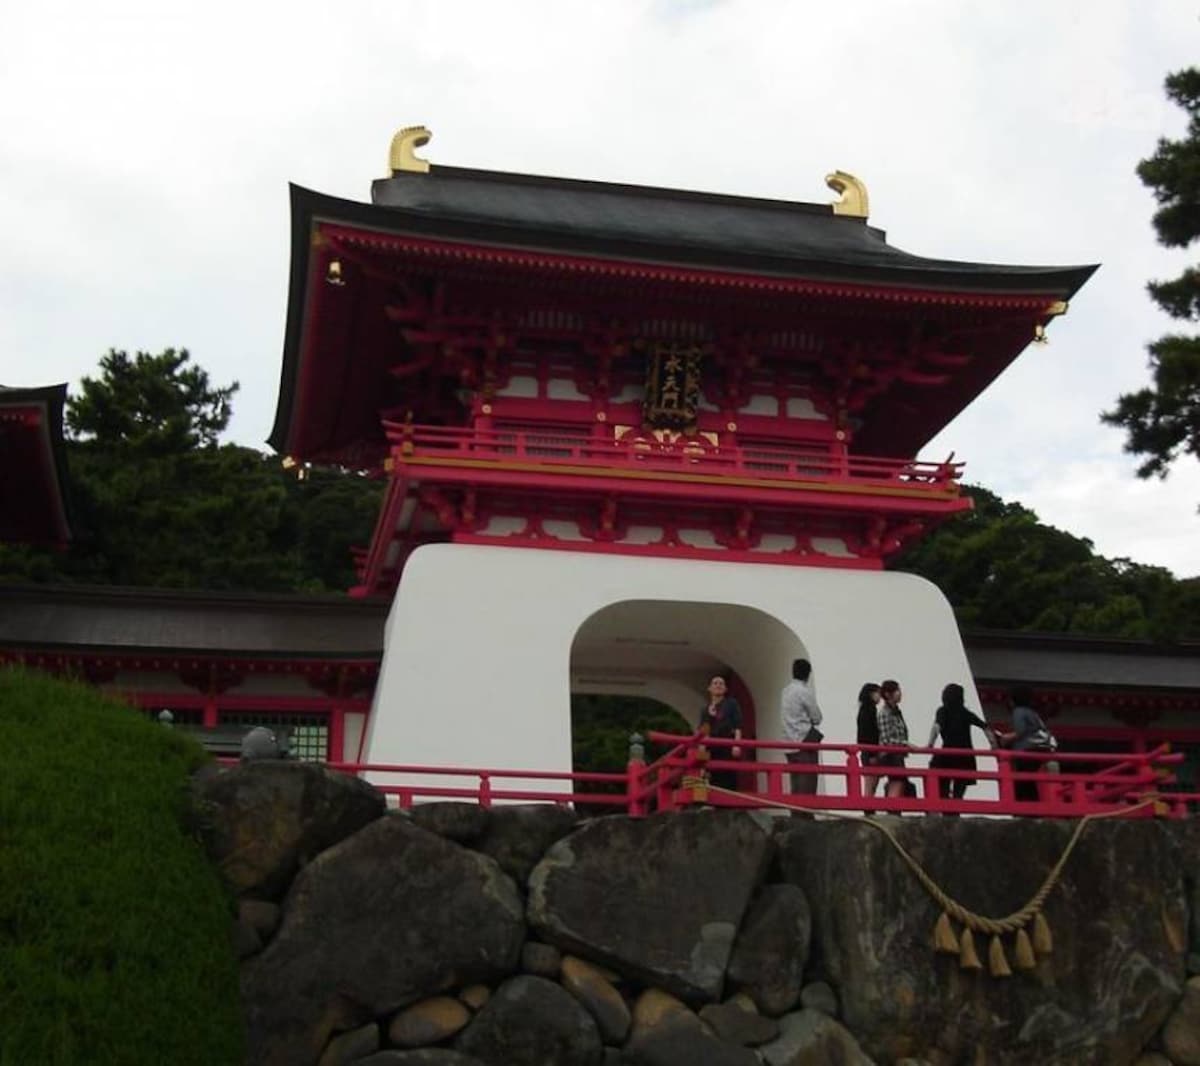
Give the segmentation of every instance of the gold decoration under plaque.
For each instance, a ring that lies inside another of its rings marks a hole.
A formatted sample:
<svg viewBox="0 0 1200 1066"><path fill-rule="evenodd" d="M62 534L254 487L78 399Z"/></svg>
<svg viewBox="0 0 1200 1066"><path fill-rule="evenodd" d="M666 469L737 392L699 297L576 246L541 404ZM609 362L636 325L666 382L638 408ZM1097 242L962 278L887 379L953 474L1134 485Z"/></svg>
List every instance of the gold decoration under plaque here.
<svg viewBox="0 0 1200 1066"><path fill-rule="evenodd" d="M399 171L421 173L428 173L431 165L429 161L415 156L415 150L429 143L432 137L431 131L423 126L414 126L401 129L392 139L389 156L389 166L393 173Z"/></svg>
<svg viewBox="0 0 1200 1066"><path fill-rule="evenodd" d="M699 346L672 342L655 342L648 347L643 418L647 429L670 429L692 433L695 429L700 393L701 366L702 352Z"/></svg>
<svg viewBox="0 0 1200 1066"><path fill-rule="evenodd" d="M838 170L825 176L826 185L834 191L841 194L841 199L832 205L833 214L866 219L869 214L869 198L865 184L858 178L846 172Z"/></svg>

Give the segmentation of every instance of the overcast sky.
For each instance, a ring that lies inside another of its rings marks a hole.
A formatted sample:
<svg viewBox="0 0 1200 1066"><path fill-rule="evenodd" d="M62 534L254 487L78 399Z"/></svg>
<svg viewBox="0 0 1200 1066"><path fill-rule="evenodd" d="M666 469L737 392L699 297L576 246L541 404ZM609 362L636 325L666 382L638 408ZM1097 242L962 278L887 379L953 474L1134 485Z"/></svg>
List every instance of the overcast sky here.
<svg viewBox="0 0 1200 1066"><path fill-rule="evenodd" d="M818 202L833 200L822 176L838 167L864 179L870 191L872 219L898 247L921 255L1004 263L1103 264L1041 347L1034 346L924 451L932 459L953 451L968 463L968 478L1035 509L1044 521L1091 539L1101 553L1170 567L1181 576L1200 574L1200 463L1185 457L1166 482L1139 482L1119 431L1100 426L1098 412L1146 381L1144 344L1174 325L1145 296L1145 280L1177 273L1190 257L1157 247L1150 221L1154 202L1133 171L1161 135L1179 136L1184 118L1161 94L1164 74L1196 62L1200 8L1182 0L1043 0L1010 4L969 0L858 0L851 4L701 0L324 3L0 2L0 384L28 386L80 380L109 347L150 350L185 345L218 382L241 381L231 437L260 448L272 425L281 359L289 250L287 183L367 201L370 179L384 175L390 137L401 125L426 124L435 136L423 154L437 163Z"/></svg>

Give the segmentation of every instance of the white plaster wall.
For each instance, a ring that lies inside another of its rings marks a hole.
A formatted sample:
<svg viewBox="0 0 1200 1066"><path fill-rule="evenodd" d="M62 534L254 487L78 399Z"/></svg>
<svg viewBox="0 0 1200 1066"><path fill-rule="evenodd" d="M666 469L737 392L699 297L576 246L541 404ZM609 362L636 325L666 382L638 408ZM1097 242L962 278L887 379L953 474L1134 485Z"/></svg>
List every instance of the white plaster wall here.
<svg viewBox="0 0 1200 1066"><path fill-rule="evenodd" d="M346 712L343 718L343 761L354 762L358 760L361 746L363 742L363 732L366 715L358 712Z"/></svg>
<svg viewBox="0 0 1200 1066"><path fill-rule="evenodd" d="M577 632L590 615L617 602L647 600L740 605L770 614L800 639L812 662L828 740L854 741L857 692L863 680L900 679L912 741L923 744L944 684L962 683L973 708L978 701L952 610L938 589L921 578L895 573L635 557L469 545L427 545L409 558L387 625L384 657L365 744L367 762L567 770L571 767L569 707L571 648ZM778 739L777 692L787 680L784 647L762 645L753 661L733 664L756 695L759 738Z"/></svg>

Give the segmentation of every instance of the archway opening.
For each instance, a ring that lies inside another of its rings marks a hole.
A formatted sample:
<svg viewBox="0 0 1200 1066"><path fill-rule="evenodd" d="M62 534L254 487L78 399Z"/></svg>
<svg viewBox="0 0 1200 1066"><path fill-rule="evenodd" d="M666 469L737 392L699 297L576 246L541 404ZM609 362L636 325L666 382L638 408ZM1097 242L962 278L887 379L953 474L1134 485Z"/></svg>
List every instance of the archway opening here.
<svg viewBox="0 0 1200 1066"><path fill-rule="evenodd" d="M695 728L705 702L707 682L716 674L723 674L742 707L744 736L770 740L779 739L778 694L790 678L792 660L808 655L804 643L787 625L768 613L738 604L655 600L625 600L610 605L590 615L578 628L569 654L572 708L584 697L652 701L670 708L685 724L687 733ZM615 736L604 744L615 747L619 742Z"/></svg>

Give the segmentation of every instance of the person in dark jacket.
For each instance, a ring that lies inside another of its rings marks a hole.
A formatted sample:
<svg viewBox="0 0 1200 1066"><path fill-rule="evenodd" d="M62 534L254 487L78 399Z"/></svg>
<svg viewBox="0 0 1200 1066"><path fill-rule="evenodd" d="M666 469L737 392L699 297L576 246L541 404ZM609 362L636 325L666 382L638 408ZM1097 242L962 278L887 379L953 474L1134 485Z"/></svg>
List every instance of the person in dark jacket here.
<svg viewBox="0 0 1200 1066"><path fill-rule="evenodd" d="M742 718L739 704L736 699L727 694L727 683L723 675L712 676L707 689L709 700L700 714L699 731L708 736L738 741L742 740ZM733 770L713 770L710 774L710 781L713 786L733 790L737 788L737 772ZM722 746L712 748L711 758L724 761L740 759L742 752L740 746Z"/></svg>
<svg viewBox="0 0 1200 1066"><path fill-rule="evenodd" d="M858 698L858 708L856 724L856 743L863 745L879 745L879 733L877 711L881 696L880 687L877 683L869 682L862 685ZM868 774L864 772L862 779L863 795L874 797L881 775L876 774ZM860 761L863 767L874 767L878 762L879 752L861 752Z"/></svg>
<svg viewBox="0 0 1200 1066"><path fill-rule="evenodd" d="M962 799L967 788L975 782L973 774L977 766L975 756L964 751L972 748L971 735L972 726L983 730L990 746L994 747L996 742L991 729L983 719L965 707L965 696L963 686L950 683L943 688L941 700L930 735L928 746L933 748L940 734L943 747L947 749L965 749L949 753L937 752L930 761L931 768L967 771L962 777L944 776L937 779L938 794L943 799Z"/></svg>

